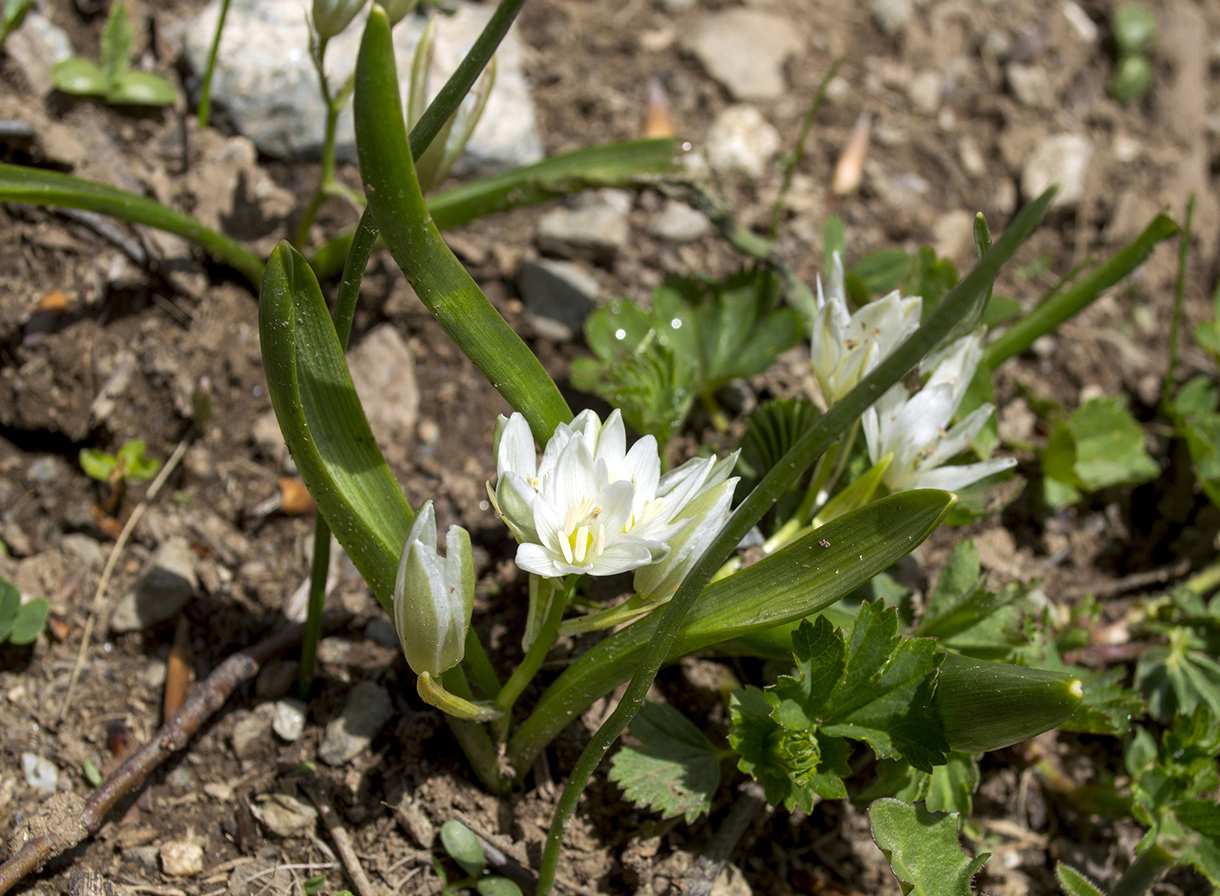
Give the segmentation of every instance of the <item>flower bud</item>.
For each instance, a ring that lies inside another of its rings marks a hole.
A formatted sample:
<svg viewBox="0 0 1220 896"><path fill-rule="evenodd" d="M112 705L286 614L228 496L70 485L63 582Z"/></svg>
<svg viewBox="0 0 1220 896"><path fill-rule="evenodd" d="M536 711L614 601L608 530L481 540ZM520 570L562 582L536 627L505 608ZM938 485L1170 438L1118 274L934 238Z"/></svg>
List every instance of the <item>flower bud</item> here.
<svg viewBox="0 0 1220 896"><path fill-rule="evenodd" d="M381 0L381 4L385 10L391 26L395 25L400 21L418 5L421 0Z"/></svg>
<svg viewBox="0 0 1220 896"><path fill-rule="evenodd" d="M312 0L312 17L315 31L321 40L329 40L344 31L364 6L367 0Z"/></svg>
<svg viewBox="0 0 1220 896"><path fill-rule="evenodd" d="M437 529L432 501L428 501L421 508L406 539L398 571L393 604L395 625L409 665L416 675L426 673L435 677L455 666L463 658L465 638L471 622L475 581L470 537L467 531L452 525L447 532L447 557L441 558L437 551Z"/></svg>

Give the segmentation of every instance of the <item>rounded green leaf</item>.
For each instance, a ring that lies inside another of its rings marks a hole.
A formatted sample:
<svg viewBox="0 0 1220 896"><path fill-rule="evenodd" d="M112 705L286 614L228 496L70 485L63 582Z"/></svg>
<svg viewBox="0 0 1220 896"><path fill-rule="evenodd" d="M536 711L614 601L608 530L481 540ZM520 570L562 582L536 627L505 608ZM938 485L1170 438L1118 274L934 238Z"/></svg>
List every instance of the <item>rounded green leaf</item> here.
<svg viewBox="0 0 1220 896"><path fill-rule="evenodd" d="M55 64L51 70L52 81L57 90L74 95L104 95L107 91L108 85L107 80L101 70L93 62L77 57L72 57Z"/></svg>
<svg viewBox="0 0 1220 896"><path fill-rule="evenodd" d="M482 896L522 896L522 891L513 881L502 877L490 877L480 880L476 885L476 891Z"/></svg>
<svg viewBox="0 0 1220 896"><path fill-rule="evenodd" d="M79 459L82 469L89 477L102 482L107 482L117 463L115 456L97 450L85 448L80 450Z"/></svg>
<svg viewBox="0 0 1220 896"><path fill-rule="evenodd" d="M1144 50L1155 38L1157 29L1156 21L1151 12L1140 3L1125 3L1116 10L1113 24L1115 41L1121 51L1126 54L1133 54Z"/></svg>
<svg viewBox="0 0 1220 896"><path fill-rule="evenodd" d="M25 645L33 642L44 629L49 610L49 603L43 598L35 598L21 605L9 633L8 640L15 645Z"/></svg>
<svg viewBox="0 0 1220 896"><path fill-rule="evenodd" d="M113 104L124 105L162 106L173 105L177 96L177 91L171 82L157 73L142 71L127 71L118 75L106 96L106 101Z"/></svg>
<svg viewBox="0 0 1220 896"><path fill-rule="evenodd" d="M478 837L466 826L455 820L449 820L443 824L440 833L441 842L446 852L471 876L481 875L486 866L486 860Z"/></svg>

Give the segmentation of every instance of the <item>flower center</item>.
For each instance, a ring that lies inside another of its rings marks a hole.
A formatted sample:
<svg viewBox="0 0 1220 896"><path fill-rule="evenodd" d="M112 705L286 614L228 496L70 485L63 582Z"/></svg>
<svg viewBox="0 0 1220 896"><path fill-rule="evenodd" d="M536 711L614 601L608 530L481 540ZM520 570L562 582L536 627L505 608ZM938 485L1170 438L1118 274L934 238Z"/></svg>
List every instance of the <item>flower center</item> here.
<svg viewBox="0 0 1220 896"><path fill-rule="evenodd" d="M605 541L604 527L598 519L604 510L596 505L593 497L586 496L580 503L569 507L565 520L564 536L559 543L568 564L581 565L601 555L604 549Z"/></svg>

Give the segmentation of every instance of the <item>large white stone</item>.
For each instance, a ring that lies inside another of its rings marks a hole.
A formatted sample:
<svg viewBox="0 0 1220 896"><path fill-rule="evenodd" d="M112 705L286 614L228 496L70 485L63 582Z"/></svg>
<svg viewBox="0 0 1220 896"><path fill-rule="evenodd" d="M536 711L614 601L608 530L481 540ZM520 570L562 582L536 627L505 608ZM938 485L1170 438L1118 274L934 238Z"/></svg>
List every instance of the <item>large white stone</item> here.
<svg viewBox="0 0 1220 896"><path fill-rule="evenodd" d="M805 41L795 23L780 14L759 9L732 8L705 16L686 41L686 47L696 56L707 72L737 100L773 99L782 96L787 87L783 69L788 57L802 49Z"/></svg>
<svg viewBox="0 0 1220 896"><path fill-rule="evenodd" d="M1060 187L1053 201L1054 207L1071 207L1079 203L1084 195L1089 164L1093 150L1090 141L1082 135L1067 133L1044 137L1036 146L1023 167L1021 179L1021 188L1026 201L1035 198L1052 185L1057 183Z"/></svg>
<svg viewBox="0 0 1220 896"><path fill-rule="evenodd" d="M238 131L254 140L261 152L278 157L319 156L326 113L308 51L309 35L305 17L311 0L231 0L213 80L213 102L227 111ZM521 66L522 44L511 29L497 52L495 85L483 117L454 173L462 174L495 171L537 161L543 156L535 109ZM434 93L438 91L491 16L492 6L462 4L453 16L441 15L436 25L436 44L430 86ZM185 59L201 83L221 1L215 0L184 28ZM340 85L352 74L367 12L327 45L326 68L331 85ZM411 14L393 29L400 84L405 97L413 53L426 20ZM340 159L355 161L354 131L350 106L338 117L337 152Z"/></svg>

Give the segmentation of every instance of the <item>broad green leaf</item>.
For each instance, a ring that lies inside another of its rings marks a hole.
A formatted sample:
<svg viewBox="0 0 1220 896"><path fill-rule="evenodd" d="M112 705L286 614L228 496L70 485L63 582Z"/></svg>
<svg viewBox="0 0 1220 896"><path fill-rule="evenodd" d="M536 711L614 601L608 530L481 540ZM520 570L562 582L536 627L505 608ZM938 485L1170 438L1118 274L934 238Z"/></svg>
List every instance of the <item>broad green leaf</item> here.
<svg viewBox="0 0 1220 896"><path fill-rule="evenodd" d="M1012 605L1021 592L1021 587L1013 583L996 593L981 587L984 579L973 542L967 538L956 545L929 598L923 617L915 631L915 635L936 638L942 646L972 656L995 659L1006 657L1020 640L1021 611Z"/></svg>
<svg viewBox="0 0 1220 896"><path fill-rule="evenodd" d="M823 269L828 272L833 270L833 256L836 252L843 256L846 251L846 238L844 225L842 219L836 214L832 214L827 217L822 230L823 256Z"/></svg>
<svg viewBox="0 0 1220 896"><path fill-rule="evenodd" d="M951 812L965 817L972 811L972 795L980 783L980 774L977 762L969 753L950 752L945 764L934 767L930 774L916 771L916 775L925 775L927 782L921 798L931 812Z"/></svg>
<svg viewBox="0 0 1220 896"><path fill-rule="evenodd" d="M573 416L557 387L533 353L498 314L445 243L428 212L415 172L403 116L390 25L383 9L375 6L367 21L355 72L354 117L361 173L369 208L383 240L417 294L454 342L513 407L525 416L535 437L544 444L557 424L569 422Z"/></svg>
<svg viewBox="0 0 1220 896"><path fill-rule="evenodd" d="M1063 863L1059 861L1056 865L1055 873L1061 889L1065 896L1106 896L1090 879Z"/></svg>
<svg viewBox="0 0 1220 896"><path fill-rule="evenodd" d="M386 610L390 610L399 558L413 514L375 442L349 374L332 321L316 280L303 258L286 243L280 243L268 261L259 304L261 346L269 392L282 432L300 473L325 520Z"/></svg>
<svg viewBox="0 0 1220 896"><path fill-rule="evenodd" d="M112 85L127 68L131 54L132 32L128 20L125 0L114 0L101 39L101 58L100 67L107 86Z"/></svg>
<svg viewBox="0 0 1220 896"><path fill-rule="evenodd" d="M842 517L734 575L705 587L669 649L672 659L746 633L805 617L831 604L915 548L933 530L952 503L952 495L932 490L915 490L892 495ZM530 717L516 730L509 742L508 757L518 774L525 774L538 751L591 703L629 678L658 621L655 613L601 641L570 665L543 694Z"/></svg>
<svg viewBox="0 0 1220 896"><path fill-rule="evenodd" d="M922 805L908 805L896 799L882 799L872 804L868 811L873 838L885 855L900 883L904 894L916 893L920 896L973 896L972 879L990 856L985 854L972 858L963 852L958 840L956 814L932 814Z"/></svg>
<svg viewBox="0 0 1220 896"><path fill-rule="evenodd" d="M1199 483L1213 504L1220 505L1220 412L1220 386L1210 377L1198 376L1187 382L1180 390L1168 409L1180 436L1186 441ZM1216 346L1220 350L1220 340Z"/></svg>
<svg viewBox="0 0 1220 896"><path fill-rule="evenodd" d="M448 820L442 826L440 832L441 842L446 852L467 874L478 877L486 867L486 859L479 839L468 827L455 820Z"/></svg>
<svg viewBox="0 0 1220 896"><path fill-rule="evenodd" d="M103 73L92 61L77 57L72 57L61 61L51 67L51 77L55 88L65 93L88 96L104 96L110 84Z"/></svg>
<svg viewBox="0 0 1220 896"><path fill-rule="evenodd" d="M164 77L154 72L142 71L127 71L120 74L114 81L106 94L106 102L119 105L168 106L175 102L177 95L174 85Z"/></svg>
<svg viewBox="0 0 1220 896"><path fill-rule="evenodd" d="M195 219L146 197L101 184L49 171L16 165L0 164L0 201L22 202L40 205L76 208L108 215L117 219L153 227L175 234L195 243L224 263L230 265L253 284L260 283L263 271L262 260L230 238L209 229Z"/></svg>
<svg viewBox="0 0 1220 896"><path fill-rule="evenodd" d="M118 463L122 470L124 478L144 481L154 479L162 464L158 459L146 457L146 444L141 440L130 440L120 447L117 457Z"/></svg>
<svg viewBox="0 0 1220 896"><path fill-rule="evenodd" d="M45 598L34 598L20 606L8 634L8 640L15 645L24 645L33 642L44 629L49 610L49 605Z"/></svg>
<svg viewBox="0 0 1220 896"><path fill-rule="evenodd" d="M906 277L912 266L912 257L906 250L899 248L889 248L876 251L865 256L851 266L847 274L859 280L865 293L870 299L882 296L898 288ZM920 293L910 293L915 296Z"/></svg>
<svg viewBox="0 0 1220 896"><path fill-rule="evenodd" d="M86 448L80 450L79 459L82 469L89 477L102 482L107 482L111 474L115 469L118 462L116 458L108 453L92 449Z"/></svg>
<svg viewBox="0 0 1220 896"><path fill-rule="evenodd" d="M818 711L826 702L841 679L847 663L846 646L842 637L824 616L817 616L811 624L804 620L792 635L792 649L796 662L797 675L780 677L767 691L768 701L773 707L773 716L779 724L788 729L800 729L812 727L819 722Z"/></svg>
<svg viewBox="0 0 1220 896"><path fill-rule="evenodd" d="M705 735L679 711L667 705L647 701L629 727L630 733L641 743L625 745L612 757L609 777L621 787L628 798L637 806L651 808L665 818L684 816L688 823L709 812L720 781L720 762L725 753L712 745Z"/></svg>
<svg viewBox="0 0 1220 896"><path fill-rule="evenodd" d="M1075 471L1083 488L1093 492L1112 485L1138 483L1155 477L1160 470L1148 454L1143 431L1127 409L1123 400L1117 397L1104 397L1091 400L1073 412L1068 422L1076 447Z"/></svg>
<svg viewBox="0 0 1220 896"><path fill-rule="evenodd" d="M988 344L985 353L985 359L989 369L995 370L1001 363L1014 355L1022 353L1039 337L1056 329L1059 325L1085 308L1107 289L1120 281L1141 265L1157 244L1178 233L1178 226L1166 216L1158 215L1135 240L1110 257L1069 287L1048 297L1026 316Z"/></svg>
<svg viewBox="0 0 1220 896"><path fill-rule="evenodd" d="M483 878L477 881L475 888L480 896L522 896L522 891L515 882L503 877L494 876Z"/></svg>

